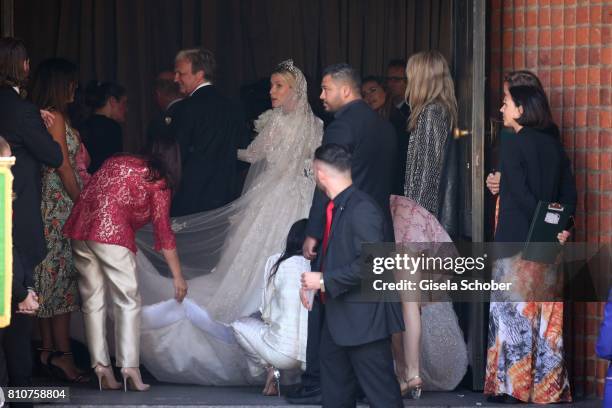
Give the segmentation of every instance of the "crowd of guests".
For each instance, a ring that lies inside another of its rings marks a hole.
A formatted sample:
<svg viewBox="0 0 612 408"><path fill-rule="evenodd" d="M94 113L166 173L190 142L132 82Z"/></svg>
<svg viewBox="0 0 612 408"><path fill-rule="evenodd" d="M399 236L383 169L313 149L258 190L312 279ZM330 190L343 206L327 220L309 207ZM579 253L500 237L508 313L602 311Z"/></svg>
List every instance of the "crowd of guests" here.
<svg viewBox="0 0 612 408"><path fill-rule="evenodd" d="M87 87L85 100L92 114L75 130L68 114L77 86L77 66L61 58L43 61L31 78L27 99L23 99L30 70L26 47L19 39L4 38L0 40L0 134L8 143L2 153L15 155L13 318L10 326L2 330L3 384L29 386L31 373L30 343L33 314L37 319L42 344L37 353L41 365L63 380L78 383L90 381L90 372L77 368L70 349L70 313L82 309L92 367L100 389L121 389L112 369L106 329L107 308L113 307L115 319L115 363L121 370L124 389L147 390L139 372L140 302L137 279L135 231L150 222L155 232L155 248L163 253L172 275L177 302L187 295L170 218L216 209L241 196L238 159L252 163L275 148L250 139L239 110L214 86L215 58L209 50L183 50L176 55L174 72L161 73L155 83L155 97L162 114L148 125L146 148L138 154L123 153L121 124L126 120L127 105L126 89L117 84L92 82ZM284 251L267 258L261 316L239 319L231 325L239 344L244 348L252 373L268 372L264 394L280 394L278 370L303 369L301 385L286 398L293 403L321 403L328 407L351 406L362 392L373 407L402 407L402 394L418 399L424 386L420 366L421 304L414 302L352 302L360 291L361 277L354 266L364 242L389 242L394 240L389 197L393 194L412 200L445 225L447 203L453 127L457 126L457 103L449 65L438 51L427 51L388 64L386 79L369 76L362 79L349 64L336 64L323 70L320 100L334 119L324 130L313 115L312 130L323 137L307 170L316 184L307 220L297 217L287 236ZM510 74L504 84L503 119L508 134L501 138L499 171L486 179L490 192L499 196L495 242L524 242L538 201L555 201L576 206L575 181L543 88L535 75L524 71ZM563 353L563 303L524 301L491 303L485 394L497 400L548 403L572 401ZM295 110L305 85L302 74L292 63L279 66L271 78L271 107L285 113ZM509 274L551 273L511 253L496 261L492 268L500 279ZM570 237L566 230L557 237L562 244Z"/></svg>

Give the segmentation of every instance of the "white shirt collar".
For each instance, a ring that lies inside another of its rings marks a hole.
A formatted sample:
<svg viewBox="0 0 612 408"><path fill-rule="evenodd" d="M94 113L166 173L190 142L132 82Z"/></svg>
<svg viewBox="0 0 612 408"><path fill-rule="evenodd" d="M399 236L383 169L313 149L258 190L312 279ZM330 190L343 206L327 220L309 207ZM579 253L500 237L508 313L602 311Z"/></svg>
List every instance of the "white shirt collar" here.
<svg viewBox="0 0 612 408"><path fill-rule="evenodd" d="M20 93L19 87L15 86L11 88L13 88L19 95Z"/></svg>
<svg viewBox="0 0 612 408"><path fill-rule="evenodd" d="M198 89L207 86L212 84L208 81L205 82L197 86L190 94L191 97Z"/></svg>

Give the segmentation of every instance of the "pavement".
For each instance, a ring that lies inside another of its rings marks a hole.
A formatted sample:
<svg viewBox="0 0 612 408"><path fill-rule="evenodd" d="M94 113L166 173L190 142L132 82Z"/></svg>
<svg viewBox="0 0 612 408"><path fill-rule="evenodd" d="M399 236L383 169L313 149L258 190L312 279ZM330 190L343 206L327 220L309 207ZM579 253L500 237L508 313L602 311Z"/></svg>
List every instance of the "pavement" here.
<svg viewBox="0 0 612 408"><path fill-rule="evenodd" d="M99 391L96 384L86 384L70 386L70 403L65 402L40 405L35 406L47 408L73 407L75 406L100 408L105 407L141 407L145 406L164 407L214 407L233 408L246 407L250 408L263 407L303 407L298 405L289 405L283 398L275 397L268 397L261 395L261 387L220 387L183 385L151 382L152 388L147 392ZM497 404L488 402L482 393L459 389L452 392L424 392L420 400L404 400L405 407L502 407L508 404ZM579 400L571 404L563 404L562 407L597 408L602 408L602 400ZM535 404L520 404L520 408L529 407L543 407ZM281 387L284 393L291 386ZM360 403L359 407L368 407Z"/></svg>

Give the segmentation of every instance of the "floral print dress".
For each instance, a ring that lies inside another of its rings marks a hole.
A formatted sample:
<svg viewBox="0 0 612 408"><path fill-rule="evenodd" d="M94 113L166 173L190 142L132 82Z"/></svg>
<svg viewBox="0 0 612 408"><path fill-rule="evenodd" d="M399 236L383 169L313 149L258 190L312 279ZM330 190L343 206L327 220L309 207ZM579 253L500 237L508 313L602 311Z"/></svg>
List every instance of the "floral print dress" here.
<svg viewBox="0 0 612 408"><path fill-rule="evenodd" d="M43 166L42 177L42 198L41 207L47 250L46 258L37 267L34 274L35 290L39 297L40 306L37 317L48 318L57 315L79 310L78 275L73 265L71 244L70 240L62 235L62 229L73 207L73 202L65 189L56 169ZM75 130L66 123L66 140L71 168L76 169L76 157L80 147L80 141ZM75 170L75 175L78 185L82 187L82 182L79 174Z"/></svg>

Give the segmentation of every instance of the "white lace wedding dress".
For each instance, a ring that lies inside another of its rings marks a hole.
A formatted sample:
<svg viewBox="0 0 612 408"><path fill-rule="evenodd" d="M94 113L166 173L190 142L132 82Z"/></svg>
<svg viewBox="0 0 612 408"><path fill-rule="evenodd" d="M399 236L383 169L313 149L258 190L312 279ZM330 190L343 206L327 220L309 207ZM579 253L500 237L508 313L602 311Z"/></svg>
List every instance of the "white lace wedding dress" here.
<svg viewBox="0 0 612 408"><path fill-rule="evenodd" d="M138 263L141 295L143 299L141 350L141 359L146 368L159 380L194 384L233 385L260 383L263 379L250 377L245 356L236 342L228 324L237 319L256 312L262 297L265 263L268 257L283 250L288 231L295 221L307 217L315 187L312 171L312 158L322 139L323 125L313 114L307 101L305 77L290 61L282 63L295 76L297 85L292 90L292 95L282 107L267 111L255 122L258 135L248 148L238 152L239 158L252 163L242 196L234 202L220 209L175 219L173 225L177 238L177 247L189 287L187 299L180 305L173 299L172 280L160 275L164 270L163 258L152 250L152 233L145 228L138 236Z"/></svg>

